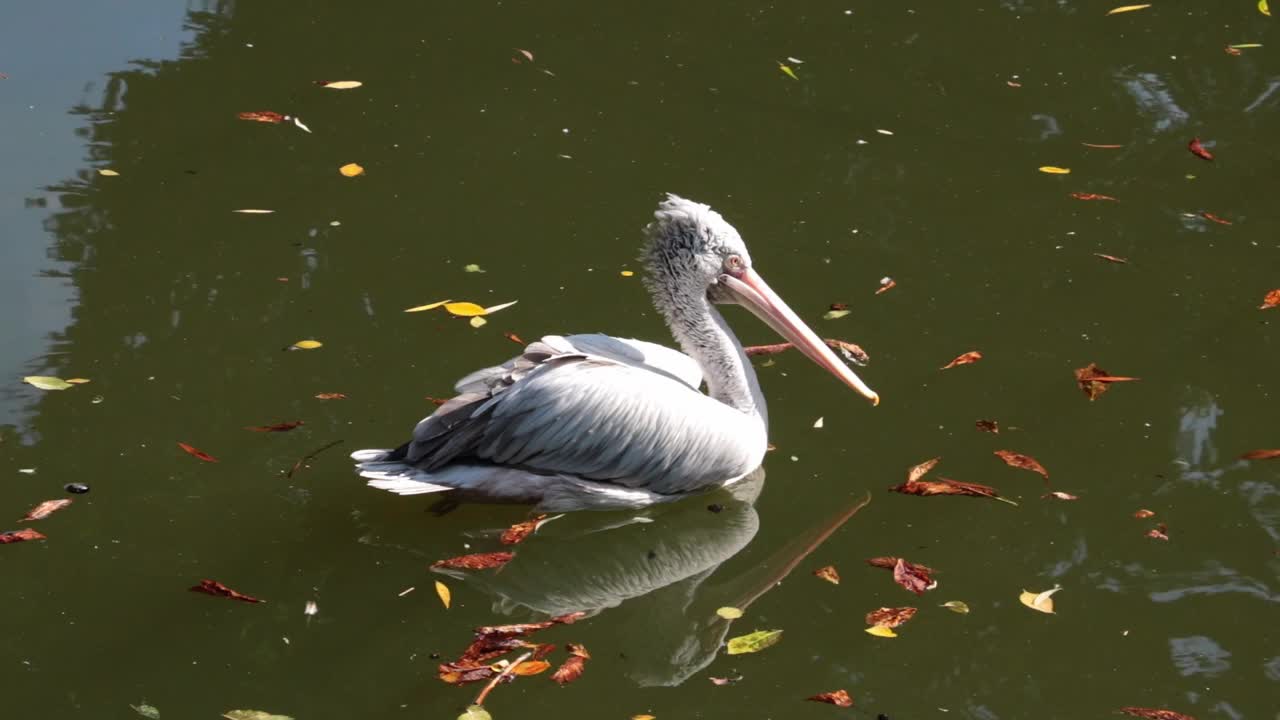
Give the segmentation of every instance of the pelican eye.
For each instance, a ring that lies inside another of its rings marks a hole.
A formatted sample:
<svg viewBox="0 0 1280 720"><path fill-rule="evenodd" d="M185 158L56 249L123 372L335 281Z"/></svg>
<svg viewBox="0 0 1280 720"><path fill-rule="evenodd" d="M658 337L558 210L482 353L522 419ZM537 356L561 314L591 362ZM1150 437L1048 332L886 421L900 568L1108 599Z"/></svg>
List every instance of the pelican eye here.
<svg viewBox="0 0 1280 720"><path fill-rule="evenodd" d="M746 268L745 263L739 255L734 254L726 257L724 263L725 271L729 274L736 276L740 276Z"/></svg>

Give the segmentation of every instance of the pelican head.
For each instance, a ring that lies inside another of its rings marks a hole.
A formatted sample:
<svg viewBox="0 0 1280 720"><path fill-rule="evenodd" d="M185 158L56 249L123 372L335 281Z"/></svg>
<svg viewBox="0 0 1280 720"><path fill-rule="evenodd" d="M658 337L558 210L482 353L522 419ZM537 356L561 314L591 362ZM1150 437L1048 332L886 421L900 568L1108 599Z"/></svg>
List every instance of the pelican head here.
<svg viewBox="0 0 1280 720"><path fill-rule="evenodd" d="M705 302L740 305L748 309L807 356L874 404L879 404L879 397L791 310L754 269L746 246L737 230L707 205L669 194L655 213L655 219L645 229L647 239L641 258L648 272L645 281L659 309L674 324Z"/></svg>

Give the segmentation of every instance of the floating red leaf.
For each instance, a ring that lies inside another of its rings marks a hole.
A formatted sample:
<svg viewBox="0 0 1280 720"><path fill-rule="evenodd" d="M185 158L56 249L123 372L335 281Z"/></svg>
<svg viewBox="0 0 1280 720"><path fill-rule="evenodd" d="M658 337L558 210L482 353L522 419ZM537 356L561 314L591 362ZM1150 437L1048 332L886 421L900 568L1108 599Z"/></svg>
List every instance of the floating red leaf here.
<svg viewBox="0 0 1280 720"><path fill-rule="evenodd" d="M178 446L187 453L205 462L215 463L220 461L212 456L192 446L182 442L177 442Z"/></svg>
<svg viewBox="0 0 1280 720"><path fill-rule="evenodd" d="M1202 212L1201 216L1213 222L1224 225L1232 225L1233 222L1208 212Z"/></svg>
<svg viewBox="0 0 1280 720"><path fill-rule="evenodd" d="M1124 264L1128 263L1127 259L1112 255L1101 253L1093 253L1094 256L1108 261L1113 263Z"/></svg>
<svg viewBox="0 0 1280 720"><path fill-rule="evenodd" d="M1196 720L1192 717L1181 713L1163 709L1155 709L1139 707L1121 707L1119 712L1149 720Z"/></svg>
<svg viewBox="0 0 1280 720"><path fill-rule="evenodd" d="M28 512L20 521L29 521L42 519L55 512L64 508L72 503L72 499L64 498L60 499L48 500L40 503Z"/></svg>
<svg viewBox="0 0 1280 720"><path fill-rule="evenodd" d="M491 552L465 555L437 561L431 564L433 568L439 567L453 569L466 569L471 570L495 568L500 567L513 559L514 554L510 552Z"/></svg>
<svg viewBox="0 0 1280 720"><path fill-rule="evenodd" d="M917 609L913 607L904 607L890 608L882 607L867 614L865 618L867 625L872 626L878 625L892 628L897 627L910 620L916 614Z"/></svg>
<svg viewBox="0 0 1280 720"><path fill-rule="evenodd" d="M1108 389L1110 383L1119 382L1135 381L1139 379L1134 377L1116 376L1111 375L1091 362L1087 367L1076 369L1074 372L1078 385L1090 400L1094 400Z"/></svg>
<svg viewBox="0 0 1280 720"><path fill-rule="evenodd" d="M237 118L244 120L276 124L286 122L290 117L271 111L251 111L238 113Z"/></svg>
<svg viewBox="0 0 1280 720"><path fill-rule="evenodd" d="M318 393L314 397L321 400L331 400L346 399L347 396L343 393L334 392Z"/></svg>
<svg viewBox="0 0 1280 720"><path fill-rule="evenodd" d="M572 655L552 674L551 679L562 686L578 679L584 670L585 662L590 656L583 646L578 644L571 644L566 647Z"/></svg>
<svg viewBox="0 0 1280 720"><path fill-rule="evenodd" d="M831 692L823 693L805 698L809 701L821 702L830 704L845 708L852 707L854 703L852 698L846 690L841 689Z"/></svg>
<svg viewBox="0 0 1280 720"><path fill-rule="evenodd" d="M302 420L285 422L264 426L249 426L244 429L256 432L283 432L292 430L304 424Z"/></svg>
<svg viewBox="0 0 1280 720"><path fill-rule="evenodd" d="M1268 309L1280 307L1280 288L1267 293L1262 304L1259 309Z"/></svg>
<svg viewBox="0 0 1280 720"><path fill-rule="evenodd" d="M1143 508L1138 510L1133 513L1133 517L1137 519L1144 519L1152 517L1157 513L1148 509Z"/></svg>
<svg viewBox="0 0 1280 720"><path fill-rule="evenodd" d="M449 401L449 398L445 398L430 396L426 396L424 398L435 405L439 406L443 405Z"/></svg>
<svg viewBox="0 0 1280 720"><path fill-rule="evenodd" d="M189 588L189 590L250 603L263 603L263 600L247 595L241 593L232 589L217 581L206 579L202 579L198 585Z"/></svg>
<svg viewBox="0 0 1280 720"><path fill-rule="evenodd" d="M512 332L505 332L504 335L507 339L517 344L522 346L526 344L518 335Z"/></svg>
<svg viewBox="0 0 1280 720"><path fill-rule="evenodd" d="M936 584L931 577L929 568L911 563L899 557L893 569L893 578L896 583L917 595L921 595Z"/></svg>
<svg viewBox="0 0 1280 720"><path fill-rule="evenodd" d="M981 431L988 432L995 434L999 434L1000 431L998 422L994 420L989 420L981 419L976 421L975 422L975 427Z"/></svg>
<svg viewBox="0 0 1280 720"><path fill-rule="evenodd" d="M815 576L833 584L837 585L841 582L837 571L834 566L829 565L813 571Z"/></svg>
<svg viewBox="0 0 1280 720"><path fill-rule="evenodd" d="M1035 472L1043 476L1046 481L1049 479L1049 472L1036 460L1030 456L1007 450L998 450L993 453L1010 466Z"/></svg>
<svg viewBox="0 0 1280 720"><path fill-rule="evenodd" d="M982 353L978 351L969 351L958 356L940 369L949 369L961 365L971 364L983 358Z"/></svg>
<svg viewBox="0 0 1280 720"><path fill-rule="evenodd" d="M1167 541L1169 540L1167 524L1159 523L1156 529L1149 530L1146 534L1147 537L1160 540Z"/></svg>
<svg viewBox="0 0 1280 720"><path fill-rule="evenodd" d="M1203 146L1199 138L1195 137L1188 143L1188 150L1193 154L1205 160L1211 161L1214 160L1214 156Z"/></svg>
<svg viewBox="0 0 1280 720"><path fill-rule="evenodd" d="M1091 201L1097 200L1119 202L1116 198L1106 195L1093 193L1075 192L1070 193L1070 197L1080 200Z"/></svg>
<svg viewBox="0 0 1280 720"><path fill-rule="evenodd" d="M1280 449L1260 449L1247 452L1241 455L1241 459L1252 460L1269 459L1280 458Z"/></svg>
<svg viewBox="0 0 1280 720"><path fill-rule="evenodd" d="M0 532L0 544L5 544L28 541L46 539L45 535L31 528L24 528L20 530Z"/></svg>
<svg viewBox="0 0 1280 720"><path fill-rule="evenodd" d="M536 530L539 525L548 515L542 514L527 521L513 525L503 532L500 539L501 543L505 545L512 545L520 543Z"/></svg>
<svg viewBox="0 0 1280 720"><path fill-rule="evenodd" d="M924 481L912 481L890 488L891 491L912 495L924 496L943 495L960 495L986 497L1016 504L1000 496L994 488L979 484L956 481L942 478L936 480Z"/></svg>

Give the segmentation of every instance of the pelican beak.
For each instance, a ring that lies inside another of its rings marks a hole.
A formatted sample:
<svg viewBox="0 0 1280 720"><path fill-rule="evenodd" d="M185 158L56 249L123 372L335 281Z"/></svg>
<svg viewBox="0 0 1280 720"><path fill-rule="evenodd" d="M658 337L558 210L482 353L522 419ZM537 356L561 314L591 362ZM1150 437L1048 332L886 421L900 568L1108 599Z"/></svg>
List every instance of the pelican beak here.
<svg viewBox="0 0 1280 720"><path fill-rule="evenodd" d="M720 281L740 303L772 328L818 365L823 367L875 405L879 405L879 396L860 379L786 304L753 269L748 268L739 276L725 274L720 277Z"/></svg>

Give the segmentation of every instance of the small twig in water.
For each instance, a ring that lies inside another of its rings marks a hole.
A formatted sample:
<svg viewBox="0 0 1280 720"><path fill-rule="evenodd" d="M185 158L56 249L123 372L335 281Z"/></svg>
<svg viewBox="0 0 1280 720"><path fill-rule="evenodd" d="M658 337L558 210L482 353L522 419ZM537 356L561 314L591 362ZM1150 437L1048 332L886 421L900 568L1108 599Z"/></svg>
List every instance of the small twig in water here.
<svg viewBox="0 0 1280 720"><path fill-rule="evenodd" d="M302 457L287 471L286 478L292 478L295 473L301 469L306 462L313 459L321 453L343 442L342 438L333 441Z"/></svg>
<svg viewBox="0 0 1280 720"><path fill-rule="evenodd" d="M472 705L482 706L489 693L506 677L510 675L518 665L524 661L532 655L532 650L521 655L513 662L504 668L502 672L495 676L477 696Z"/></svg>

